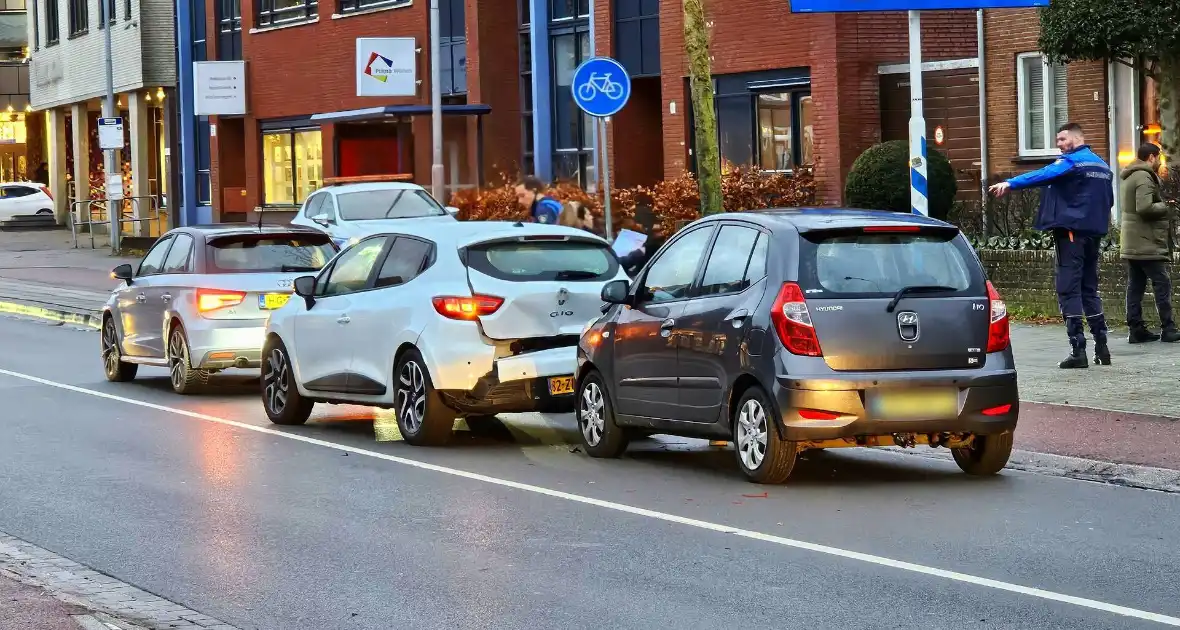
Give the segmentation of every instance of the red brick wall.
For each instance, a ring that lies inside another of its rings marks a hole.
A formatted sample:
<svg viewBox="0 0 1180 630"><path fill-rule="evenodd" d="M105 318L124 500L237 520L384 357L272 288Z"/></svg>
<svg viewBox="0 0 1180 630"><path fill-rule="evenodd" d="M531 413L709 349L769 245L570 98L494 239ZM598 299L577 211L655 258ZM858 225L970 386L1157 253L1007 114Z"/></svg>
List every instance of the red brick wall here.
<svg viewBox="0 0 1180 630"><path fill-rule="evenodd" d="M489 104L493 112L484 119L484 168L486 177L492 181L502 172L515 176L520 167L522 153L519 57L519 19L516 0L466 0L466 12L468 43L468 102ZM476 120L467 121L472 163L475 159Z"/></svg>
<svg viewBox="0 0 1180 630"><path fill-rule="evenodd" d="M1026 171L1043 165L1047 160L1019 160L1018 127L1017 54L1038 51L1039 22L1035 9L985 11L985 55L989 167L992 174ZM1081 62L1069 65L1067 73L1069 119L1083 126L1088 141L1096 153L1106 159L1108 146L1106 70L1102 62Z"/></svg>

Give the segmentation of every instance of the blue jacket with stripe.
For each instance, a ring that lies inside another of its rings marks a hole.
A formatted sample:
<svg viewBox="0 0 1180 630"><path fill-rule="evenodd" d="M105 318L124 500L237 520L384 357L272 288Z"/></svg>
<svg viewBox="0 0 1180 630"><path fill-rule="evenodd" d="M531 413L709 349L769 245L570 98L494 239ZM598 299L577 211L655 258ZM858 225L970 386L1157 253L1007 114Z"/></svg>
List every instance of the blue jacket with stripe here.
<svg viewBox="0 0 1180 630"><path fill-rule="evenodd" d="M1082 235L1104 235L1108 233L1114 201L1113 174L1109 166L1086 144L1062 155L1058 160L1040 169L1007 180L1013 189L1044 187L1034 228L1043 231L1063 229Z"/></svg>

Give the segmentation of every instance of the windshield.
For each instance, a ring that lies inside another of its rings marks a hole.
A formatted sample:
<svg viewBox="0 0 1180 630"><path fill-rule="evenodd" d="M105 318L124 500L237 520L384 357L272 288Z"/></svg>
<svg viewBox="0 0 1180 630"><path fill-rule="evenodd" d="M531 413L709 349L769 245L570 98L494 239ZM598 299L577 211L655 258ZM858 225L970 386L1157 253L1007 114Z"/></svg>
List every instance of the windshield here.
<svg viewBox="0 0 1180 630"><path fill-rule="evenodd" d="M943 293L982 293L984 288L982 271L968 245L954 232L930 233L848 233L832 236L821 235L817 240L804 239L800 252L800 284L807 294L818 298L842 296L873 297L893 296L905 287L948 287Z"/></svg>
<svg viewBox="0 0 1180 630"><path fill-rule="evenodd" d="M442 216L448 215L444 208L424 190L415 188L406 189L379 189L339 194L336 198L341 219L345 221L391 219Z"/></svg>
<svg viewBox="0 0 1180 630"><path fill-rule="evenodd" d="M550 241L546 242L515 242L473 247L469 249L468 264L471 268L498 279L518 281L600 281L612 278L618 272L618 260L612 251L603 243L585 242Z"/></svg>
<svg viewBox="0 0 1180 630"><path fill-rule="evenodd" d="M209 273L318 272L337 252L328 235L316 234L280 235L268 234L245 234L216 238L208 243Z"/></svg>

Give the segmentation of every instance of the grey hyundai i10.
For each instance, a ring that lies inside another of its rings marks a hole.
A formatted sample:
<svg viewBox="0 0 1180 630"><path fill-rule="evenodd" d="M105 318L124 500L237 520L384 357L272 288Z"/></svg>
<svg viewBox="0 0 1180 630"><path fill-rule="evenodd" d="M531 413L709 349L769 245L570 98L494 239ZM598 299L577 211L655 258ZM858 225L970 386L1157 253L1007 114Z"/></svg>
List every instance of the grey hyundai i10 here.
<svg viewBox="0 0 1180 630"><path fill-rule="evenodd" d="M585 450L593 457L618 457L633 437L666 434L733 441L739 469L754 483L782 483L790 476L798 454L804 450L862 446L948 447L962 471L980 476L998 473L1008 462L1019 411L1017 375L1010 345L1008 313L969 243L955 226L919 215L835 209L794 209L718 215L693 222L669 240L632 281L616 280L603 287L604 315L588 325L580 338L577 379L577 418Z"/></svg>

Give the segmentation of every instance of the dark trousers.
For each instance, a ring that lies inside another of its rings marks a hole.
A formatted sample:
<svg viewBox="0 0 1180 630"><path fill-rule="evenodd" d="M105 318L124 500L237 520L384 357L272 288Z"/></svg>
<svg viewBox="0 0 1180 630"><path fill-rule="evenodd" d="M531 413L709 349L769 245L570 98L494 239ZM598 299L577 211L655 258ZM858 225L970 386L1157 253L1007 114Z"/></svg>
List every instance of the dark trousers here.
<svg viewBox="0 0 1180 630"><path fill-rule="evenodd" d="M1059 305L1071 343L1075 347L1085 347L1084 322L1088 322L1090 331L1097 343L1105 343L1107 331L1101 299L1098 294L1100 249L1101 236L1084 236L1064 230L1054 230L1057 263L1056 274L1056 287Z"/></svg>
<svg viewBox="0 0 1180 630"><path fill-rule="evenodd" d="M1167 262L1159 260L1127 260L1128 277L1126 299L1127 323L1132 328L1141 328L1145 326L1142 313L1142 300L1146 287L1146 283L1150 279L1156 303L1157 310L1164 328L1169 329L1175 326L1170 298L1171 284Z"/></svg>

